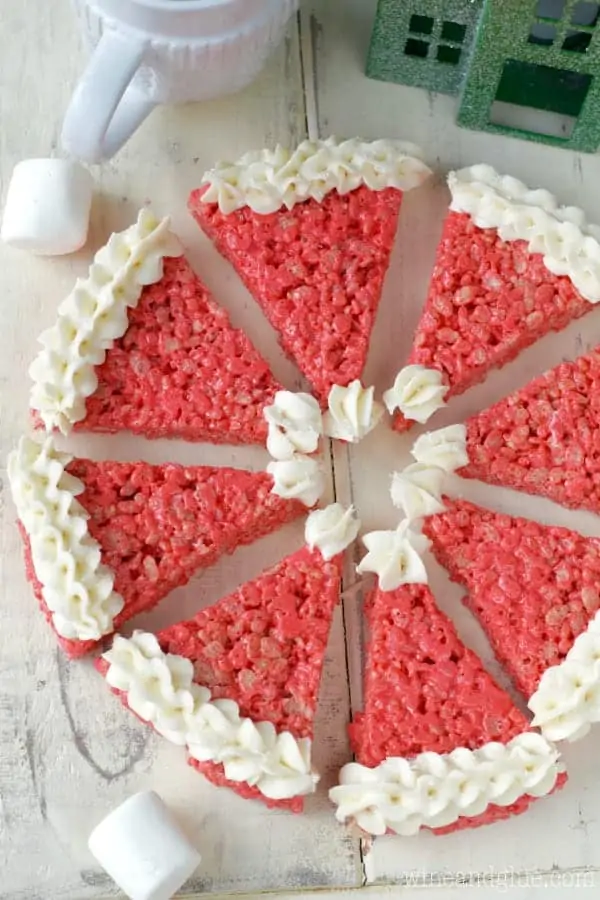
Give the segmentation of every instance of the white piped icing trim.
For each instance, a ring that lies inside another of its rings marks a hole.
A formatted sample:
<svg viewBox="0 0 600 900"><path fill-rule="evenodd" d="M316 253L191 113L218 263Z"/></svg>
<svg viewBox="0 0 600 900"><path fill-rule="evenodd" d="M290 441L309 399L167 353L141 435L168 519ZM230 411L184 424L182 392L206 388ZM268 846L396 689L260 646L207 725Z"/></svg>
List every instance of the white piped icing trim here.
<svg viewBox="0 0 600 900"><path fill-rule="evenodd" d="M450 388L443 383L442 373L437 370L428 368L418 364L411 364L400 370L395 379L393 386L383 394L383 401L391 415L398 409L406 419L416 421L423 424L438 410L445 406L444 398Z"/></svg>
<svg viewBox="0 0 600 900"><path fill-rule="evenodd" d="M374 399L374 387L364 388L358 378L347 386L335 385L331 388L328 398L328 411L323 418L324 433L329 437L346 441L352 443L357 443L378 425L384 412L383 406Z"/></svg>
<svg viewBox="0 0 600 900"><path fill-rule="evenodd" d="M102 656L110 665L105 678L110 686L126 694L128 706L143 720L152 724L156 731L174 743L187 748L191 756L199 761L222 764L227 779L236 782L244 782L257 789L268 799L280 800L313 793L319 776L310 769L311 740L307 738L296 739L290 732L277 732L271 722L256 722L240 715L238 704L231 700L212 700L210 690L194 683L194 665L186 657L163 653L155 635L137 630L130 639L116 636L112 648Z"/></svg>
<svg viewBox="0 0 600 900"><path fill-rule="evenodd" d="M533 723L550 740L558 741L565 740L572 742L584 737L589 731L592 724L600 721L600 611L590 622L586 630L578 636L565 658L560 664L546 669L542 676L537 689L528 701L528 705L534 716Z"/></svg>
<svg viewBox="0 0 600 900"><path fill-rule="evenodd" d="M360 523L353 505L345 509L340 503L334 503L324 508L316 510L307 517L305 528L305 541L311 550L318 548L326 562L345 550L356 538L360 529Z"/></svg>
<svg viewBox="0 0 600 900"><path fill-rule="evenodd" d="M97 252L86 279L78 279L74 289L60 305L56 323L38 338L43 347L30 367L29 373L34 382L30 401L32 409L38 411L47 431L57 428L67 434L75 423L85 418L85 400L97 389L97 379L94 368L104 362L106 352L116 340L124 335L128 327L128 308L137 306L144 286L160 281L163 274L163 257L180 256L183 250L169 228L169 219L157 220L149 210L141 210L135 225L120 233L112 235L107 245Z"/></svg>
<svg viewBox="0 0 600 900"><path fill-rule="evenodd" d="M421 556L429 547L429 541L423 534L411 530L411 523L407 520L403 520L395 531L378 531L365 534L362 539L368 551L357 567L357 573L374 572L378 577L379 588L385 592L394 590L404 584L426 584L428 580L427 572Z"/></svg>
<svg viewBox="0 0 600 900"><path fill-rule="evenodd" d="M408 465L402 471L393 473L390 494L393 504L398 508L402 510L409 520L422 518L442 512L445 508L442 499L443 487L446 477L446 472L438 467L416 463Z"/></svg>
<svg viewBox="0 0 600 900"><path fill-rule="evenodd" d="M114 618L123 610L124 599L113 590L114 580L112 572L102 564L100 546L89 534L87 523L89 515L75 498L84 491L84 484L64 470L72 458L56 450L50 437L42 445L24 436L8 458L8 474L13 498L19 518L29 539L34 572L42 587L42 597L51 613L55 630L60 635L71 640L97 640L113 631Z"/></svg>
<svg viewBox="0 0 600 900"><path fill-rule="evenodd" d="M267 465L267 472L273 477L274 483L271 493L286 499L297 499L309 507L314 506L326 490L326 479L323 466L319 460L296 453L291 459L273 461Z"/></svg>
<svg viewBox="0 0 600 900"><path fill-rule="evenodd" d="M425 466L436 467L442 469L447 473L451 473L468 464L469 458L467 447L467 430L464 424L456 424L421 435L415 442L410 453L417 462Z"/></svg>
<svg viewBox="0 0 600 900"><path fill-rule="evenodd" d="M499 175L491 166L477 165L448 174L448 182L452 196L451 210L469 215L479 228L496 228L503 241L522 240L527 242L530 252L543 254L545 266L554 274L568 276L579 293L591 303L600 303L600 227L588 223L582 210L572 207L561 207L554 196L546 190L529 190L526 185L512 177Z"/></svg>
<svg viewBox="0 0 600 900"><path fill-rule="evenodd" d="M268 425L267 450L275 460L290 460L298 453L307 455L317 450L320 436L323 430L321 409L317 400L307 393L297 393L283 390L276 393L272 404L264 408L263 415Z"/></svg>
<svg viewBox="0 0 600 900"><path fill-rule="evenodd" d="M552 791L563 768L557 749L540 735L533 732L524 732L506 744L491 742L474 751L460 747L447 754L425 752L412 759L397 757L387 759L374 769L352 762L341 769L339 785L330 790L329 797L336 806L336 819L341 822L353 821L364 831L373 835L383 835L388 831L405 836L415 835L422 827L439 828L453 824L461 817L475 817L483 813L489 805L508 806L524 796L541 797Z"/></svg>
<svg viewBox="0 0 600 900"><path fill-rule="evenodd" d="M468 463L468 457L466 440L467 432L465 425L455 424L420 436L413 445L411 453L416 462L407 466L402 470L393 473L390 494L392 501L411 521L440 513L445 509L442 498L445 490L447 476Z"/></svg>
<svg viewBox="0 0 600 900"><path fill-rule="evenodd" d="M208 185L200 200L206 203L217 203L221 212L227 214L246 206L260 214L272 213L283 207L290 209L296 204L312 198L319 202L332 190L345 194L363 185L375 191L391 188L407 191L422 184L432 173L422 160L422 151L414 145L394 140L363 141L356 138L341 141L331 137L325 140L304 141L293 151L277 146L275 150L263 150L246 153L236 162L221 162L203 175L202 183Z"/></svg>

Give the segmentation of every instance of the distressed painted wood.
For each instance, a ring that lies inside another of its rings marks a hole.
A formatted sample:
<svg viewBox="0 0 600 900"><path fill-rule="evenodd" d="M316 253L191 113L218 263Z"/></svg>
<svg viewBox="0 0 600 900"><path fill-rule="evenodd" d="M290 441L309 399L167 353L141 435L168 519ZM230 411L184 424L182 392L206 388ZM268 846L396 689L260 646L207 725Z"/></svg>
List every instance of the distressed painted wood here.
<svg viewBox="0 0 600 900"><path fill-rule="evenodd" d="M520 896L525 885L534 898L550 887L557 900L571 896L573 888L600 884L597 766L598 735L566 751L572 779L565 791L520 819L459 837L376 840L370 852L335 824L325 793L349 755L344 729L351 709L361 708L361 592L349 594L337 616L329 650L317 731L317 761L325 776L304 818L272 813L210 786L184 765L181 751L155 736L118 706L88 662L66 664L27 589L3 468L0 503L0 899L9 900L100 900L118 895L86 851L87 833L104 814L135 790L153 787L169 802L205 858L186 895L258 894L266 891L361 888L368 898L394 895L384 884L402 884L403 896L462 897L461 881L478 885L477 897ZM296 371L280 352L274 335L231 270L202 237L184 209L187 194L214 159L275 142L294 143L307 135L403 136L421 143L438 170L484 160L531 182L555 189L565 202L578 203L600 221L600 203L591 190L600 173L599 160L454 128L454 100L366 79L362 74L376 0L306 0L301 16L257 83L238 97L200 106L158 110L115 160L95 171L98 187L88 248L66 260L33 260L0 246L2 285L0 345L0 464L27 424L27 370L39 331L53 320L58 302L111 231L125 227L147 199L159 213L171 212L196 269L271 362L277 377L291 389L302 386ZM0 31L3 64L0 79L0 186L4 195L13 165L22 158L55 151L62 112L83 61L67 0L44 5L24 0L3 10ZM385 389L405 359L426 286L447 197L441 180L407 197L365 379ZM357 448L333 447L331 492L344 502L355 501L367 529L391 526L396 518L387 495L389 472L406 461L411 440L382 429ZM232 589L301 543L301 527L296 524L217 565L137 624L154 628L171 623ZM571 357L600 339L600 311L560 335L547 338L486 384L453 402L439 419L440 424L464 417L564 357ZM68 443L76 452L102 458L234 464L255 468L265 466L264 452L132 439L79 436ZM507 510L574 525L589 534L600 534L595 516L562 512L545 502L468 484L468 495ZM481 652L491 671L502 678L480 631L458 605L459 591L433 566L433 586L469 644ZM346 584L356 580L348 559Z"/></svg>

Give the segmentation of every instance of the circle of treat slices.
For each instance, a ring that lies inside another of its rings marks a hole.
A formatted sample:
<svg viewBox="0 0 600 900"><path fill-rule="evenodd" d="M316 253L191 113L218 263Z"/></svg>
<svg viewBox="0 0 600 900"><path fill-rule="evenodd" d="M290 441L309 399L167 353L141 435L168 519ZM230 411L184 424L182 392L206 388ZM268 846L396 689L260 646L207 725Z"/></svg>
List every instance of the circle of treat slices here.
<svg viewBox="0 0 600 900"><path fill-rule="evenodd" d="M218 558L306 513L324 495L325 479L318 453L321 437L357 442L383 419L384 407L360 381L404 193L430 175L416 148L393 141L327 140L247 155L208 172L188 203L199 224L237 271L310 384L314 394L285 392L243 332L235 328L187 263L168 225L143 210L134 226L112 237L58 311L57 322L40 337L42 348L32 366L31 406L39 435L23 438L9 459L9 476L25 548L27 574L42 609L68 656L82 656ZM594 402L575 415L572 395L593 397L597 359L593 355L564 365L466 423L421 436L412 450L416 462L392 477L392 498L406 516L395 531L367 533L360 572L375 572L379 581L364 605L370 632L365 671L365 708L349 728L357 762L345 765L331 794L337 817L373 834L452 830L506 818L563 784L565 777L553 740L580 738L600 715L600 644L596 638L600 541L502 515L444 496L449 472L545 494L563 504L600 509L593 446L598 431ZM356 513L335 503L307 514L304 547L193 618L157 633L118 634L96 666L123 703L164 737L185 748L190 764L217 785L226 785L244 796L298 811L319 780L310 763L313 724L329 627L341 590L342 554L360 531ZM412 355L382 399L399 431L428 420L452 393L460 393L544 334L589 310L600 294L598 232L575 210L559 208L552 196L478 166L449 175L452 202ZM78 460L56 448L52 431L94 431L266 446L272 459L265 471ZM532 724L494 682L434 602L422 556L429 545L454 580L461 581L497 655L534 712Z"/></svg>

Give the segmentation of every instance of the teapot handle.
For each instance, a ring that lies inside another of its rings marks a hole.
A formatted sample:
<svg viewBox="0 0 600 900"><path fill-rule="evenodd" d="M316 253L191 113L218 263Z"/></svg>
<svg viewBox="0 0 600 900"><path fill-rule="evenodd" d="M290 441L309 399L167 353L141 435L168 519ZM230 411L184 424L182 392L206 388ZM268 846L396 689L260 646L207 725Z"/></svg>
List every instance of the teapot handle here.
<svg viewBox="0 0 600 900"><path fill-rule="evenodd" d="M83 162L96 163L111 157L117 152L149 114L156 104L144 97L131 82L142 61L147 43L124 36L112 29L107 29L103 34L73 94L64 119L61 138L63 149L71 156Z"/></svg>

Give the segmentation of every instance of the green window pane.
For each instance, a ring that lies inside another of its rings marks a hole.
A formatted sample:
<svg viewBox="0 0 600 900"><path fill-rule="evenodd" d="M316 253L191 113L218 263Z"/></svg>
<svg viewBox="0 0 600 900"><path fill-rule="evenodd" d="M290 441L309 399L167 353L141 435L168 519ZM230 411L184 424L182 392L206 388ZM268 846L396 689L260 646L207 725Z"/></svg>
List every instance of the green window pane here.
<svg viewBox="0 0 600 900"><path fill-rule="evenodd" d="M412 15L409 24L409 30L413 33L429 35L433 32L434 19L428 16L416 15Z"/></svg>
<svg viewBox="0 0 600 900"><path fill-rule="evenodd" d="M580 113L592 81L592 77L586 74L523 62L518 60L508 60L505 64L495 100L576 118Z"/></svg>
<svg viewBox="0 0 600 900"><path fill-rule="evenodd" d="M442 25L441 34L441 39L457 43L463 43L466 33L466 25L450 21L444 21Z"/></svg>
<svg viewBox="0 0 600 900"><path fill-rule="evenodd" d="M444 45L438 45L437 50L436 57L439 62L446 63L452 65L456 65L459 63L461 55L461 49Z"/></svg>
<svg viewBox="0 0 600 900"><path fill-rule="evenodd" d="M426 58L428 54L429 46L427 42L410 38L409 38L406 43L404 51L405 55L408 56L422 58Z"/></svg>
<svg viewBox="0 0 600 900"><path fill-rule="evenodd" d="M581 0L581 2L576 3L572 13L571 24L592 27L596 25L600 16L600 5L596 2L589 2L589 0Z"/></svg>
<svg viewBox="0 0 600 900"><path fill-rule="evenodd" d="M527 43L545 46L551 46L556 38L556 27L547 23L541 22L532 23L530 30Z"/></svg>
<svg viewBox="0 0 600 900"><path fill-rule="evenodd" d="M586 53L591 43L592 37L591 33L570 31L568 32L562 45L562 49L572 52L582 53Z"/></svg>
<svg viewBox="0 0 600 900"><path fill-rule="evenodd" d="M565 12L566 0L538 0L535 11L535 15L540 18L544 18L553 19L559 21L561 20Z"/></svg>

